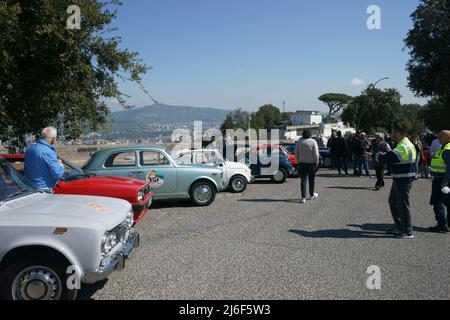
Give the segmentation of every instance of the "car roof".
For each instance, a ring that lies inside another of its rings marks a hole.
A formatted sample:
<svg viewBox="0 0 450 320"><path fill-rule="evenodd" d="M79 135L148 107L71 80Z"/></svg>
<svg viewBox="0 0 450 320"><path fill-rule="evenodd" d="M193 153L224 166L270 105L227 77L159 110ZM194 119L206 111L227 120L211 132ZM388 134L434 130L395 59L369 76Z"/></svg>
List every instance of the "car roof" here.
<svg viewBox="0 0 450 320"><path fill-rule="evenodd" d="M168 149L164 147L156 146L124 146L122 147L113 147L102 149L93 154L95 155L115 152L127 151L146 150L160 151L167 152Z"/></svg>
<svg viewBox="0 0 450 320"><path fill-rule="evenodd" d="M6 159L24 159L25 157L25 155L23 154L0 154L0 157Z"/></svg>

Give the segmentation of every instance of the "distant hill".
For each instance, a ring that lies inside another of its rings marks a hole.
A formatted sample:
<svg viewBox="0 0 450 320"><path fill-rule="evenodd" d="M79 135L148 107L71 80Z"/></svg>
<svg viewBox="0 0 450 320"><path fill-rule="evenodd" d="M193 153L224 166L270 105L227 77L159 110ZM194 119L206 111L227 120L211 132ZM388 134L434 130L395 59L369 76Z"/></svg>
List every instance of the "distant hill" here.
<svg viewBox="0 0 450 320"><path fill-rule="evenodd" d="M114 122L125 124L131 122L135 124L147 125L152 124L171 124L192 123L195 121L202 121L210 124L223 122L230 110L211 108L201 108L185 106L175 106L160 104L154 104L146 107L134 108L129 110L114 112L111 114L113 121L113 128L114 126Z"/></svg>
<svg viewBox="0 0 450 320"><path fill-rule="evenodd" d="M193 127L195 121L203 121L203 129L214 127L222 124L230 110L211 108L203 108L184 106L176 106L160 104L153 104L153 105L121 111L111 113L111 121L99 132L102 137L108 139L133 138L131 139L144 138L158 139L162 138L166 139L170 138L174 129L182 127Z"/></svg>

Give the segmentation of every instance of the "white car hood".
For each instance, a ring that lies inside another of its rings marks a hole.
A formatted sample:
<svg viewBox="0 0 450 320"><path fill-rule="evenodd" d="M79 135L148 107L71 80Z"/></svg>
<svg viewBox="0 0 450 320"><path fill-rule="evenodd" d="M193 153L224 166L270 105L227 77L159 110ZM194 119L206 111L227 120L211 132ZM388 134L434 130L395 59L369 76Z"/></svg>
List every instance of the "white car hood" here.
<svg viewBox="0 0 450 320"><path fill-rule="evenodd" d="M247 169L248 171L249 167L248 166L242 163L238 162L228 162L227 160L226 164L227 168L234 169L242 169L246 170Z"/></svg>
<svg viewBox="0 0 450 320"><path fill-rule="evenodd" d="M125 220L131 209L131 205L127 202L123 200L111 198L86 196L60 195L35 193L3 204L0 208L0 225L25 226L42 226L61 227L84 228L98 228L110 230Z"/></svg>

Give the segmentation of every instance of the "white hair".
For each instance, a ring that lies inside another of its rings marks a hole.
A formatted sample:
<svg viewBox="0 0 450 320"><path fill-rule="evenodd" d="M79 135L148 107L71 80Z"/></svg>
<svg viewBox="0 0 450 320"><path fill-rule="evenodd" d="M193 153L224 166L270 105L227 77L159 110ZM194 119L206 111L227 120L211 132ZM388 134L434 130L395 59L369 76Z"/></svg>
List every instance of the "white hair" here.
<svg viewBox="0 0 450 320"><path fill-rule="evenodd" d="M43 129L41 135L43 139L52 139L57 137L57 129L56 129L53 127L48 127Z"/></svg>

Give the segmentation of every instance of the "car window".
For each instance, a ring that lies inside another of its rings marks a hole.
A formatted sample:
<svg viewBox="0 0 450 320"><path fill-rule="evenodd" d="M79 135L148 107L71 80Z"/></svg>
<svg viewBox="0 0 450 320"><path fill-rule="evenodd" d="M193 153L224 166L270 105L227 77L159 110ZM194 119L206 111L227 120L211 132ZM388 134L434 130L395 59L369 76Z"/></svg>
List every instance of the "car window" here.
<svg viewBox="0 0 450 320"><path fill-rule="evenodd" d="M205 153L196 153L196 156L195 163L200 164L205 164L209 163L209 159L207 154Z"/></svg>
<svg viewBox="0 0 450 320"><path fill-rule="evenodd" d="M113 154L107 159L105 163L105 167L109 168L114 167L122 167L135 166L136 164L136 156L134 152L121 152Z"/></svg>
<svg viewBox="0 0 450 320"><path fill-rule="evenodd" d="M192 154L190 153L186 153L184 154L180 154L176 160L176 163L182 165L188 164L192 164Z"/></svg>
<svg viewBox="0 0 450 320"><path fill-rule="evenodd" d="M157 151L145 151L140 153L140 161L142 166L152 166L169 165L170 163L169 159L162 153Z"/></svg>

